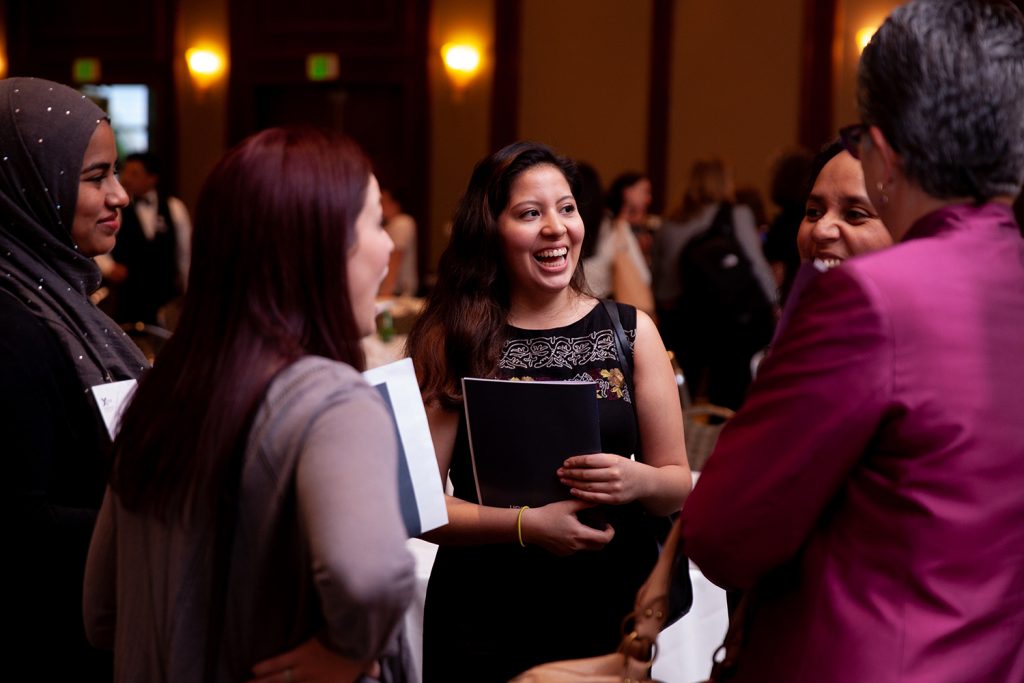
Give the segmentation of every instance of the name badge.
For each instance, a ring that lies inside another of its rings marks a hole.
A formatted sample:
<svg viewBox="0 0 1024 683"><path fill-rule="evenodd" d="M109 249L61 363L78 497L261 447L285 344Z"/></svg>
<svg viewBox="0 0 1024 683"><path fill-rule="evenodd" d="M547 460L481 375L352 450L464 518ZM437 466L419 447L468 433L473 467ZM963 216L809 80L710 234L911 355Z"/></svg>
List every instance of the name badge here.
<svg viewBox="0 0 1024 683"><path fill-rule="evenodd" d="M121 418L125 408L133 395L138 383L135 379L120 381L95 385L90 389L96 402L105 425L112 441L114 439L120 427Z"/></svg>

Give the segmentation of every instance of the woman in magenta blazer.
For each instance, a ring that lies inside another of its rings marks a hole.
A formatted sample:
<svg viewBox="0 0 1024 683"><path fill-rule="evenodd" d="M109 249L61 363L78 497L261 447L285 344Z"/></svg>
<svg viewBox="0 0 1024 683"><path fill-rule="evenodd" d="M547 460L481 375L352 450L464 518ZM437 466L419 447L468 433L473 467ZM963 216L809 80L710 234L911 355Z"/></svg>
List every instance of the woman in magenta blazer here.
<svg viewBox="0 0 1024 683"><path fill-rule="evenodd" d="M728 588L749 589L745 635L734 680L844 683L1024 681L1024 243L1010 207L1024 180L1024 18L1008 1L916 0L895 10L862 54L859 77L860 124L843 130L849 151L861 160L869 196L897 245L851 259L820 277L804 292L791 322L764 363L743 408L728 425L682 513L685 550L712 580Z"/></svg>

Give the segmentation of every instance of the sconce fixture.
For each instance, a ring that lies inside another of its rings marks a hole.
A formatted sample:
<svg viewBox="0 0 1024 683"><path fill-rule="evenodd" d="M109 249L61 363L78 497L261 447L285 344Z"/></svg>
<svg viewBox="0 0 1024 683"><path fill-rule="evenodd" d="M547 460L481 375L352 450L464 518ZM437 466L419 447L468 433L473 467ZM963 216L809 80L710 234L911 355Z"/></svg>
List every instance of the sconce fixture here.
<svg viewBox="0 0 1024 683"><path fill-rule="evenodd" d="M877 30L878 26L865 26L858 30L855 36L856 43L858 47L859 52L863 51L870 41L874 34Z"/></svg>
<svg viewBox="0 0 1024 683"><path fill-rule="evenodd" d="M480 50L475 46L465 43L456 43L452 42L444 45L441 49L441 53L447 73L455 88L457 93L466 87L479 71L481 62Z"/></svg>
<svg viewBox="0 0 1024 683"><path fill-rule="evenodd" d="M205 89L221 77L225 70L224 58L218 51L208 48L193 47L186 51L186 61L192 78L198 89Z"/></svg>

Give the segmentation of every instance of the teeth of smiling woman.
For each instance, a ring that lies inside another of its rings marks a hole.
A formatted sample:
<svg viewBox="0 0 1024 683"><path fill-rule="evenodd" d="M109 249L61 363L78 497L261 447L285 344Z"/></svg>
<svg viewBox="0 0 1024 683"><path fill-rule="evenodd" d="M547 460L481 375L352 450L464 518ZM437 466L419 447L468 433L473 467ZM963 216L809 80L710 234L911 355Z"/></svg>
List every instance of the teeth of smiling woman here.
<svg viewBox="0 0 1024 683"><path fill-rule="evenodd" d="M566 256L568 249L564 247L563 248L553 249L549 249L538 252L535 254L535 258L542 259L552 259Z"/></svg>

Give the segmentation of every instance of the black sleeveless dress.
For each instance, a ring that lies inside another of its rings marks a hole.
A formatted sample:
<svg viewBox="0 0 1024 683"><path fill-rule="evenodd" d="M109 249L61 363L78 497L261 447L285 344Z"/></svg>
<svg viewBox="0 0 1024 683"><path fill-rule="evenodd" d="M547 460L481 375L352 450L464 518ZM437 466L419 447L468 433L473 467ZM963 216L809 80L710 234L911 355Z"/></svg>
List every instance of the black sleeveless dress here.
<svg viewBox="0 0 1024 683"><path fill-rule="evenodd" d="M559 558L540 548L506 544L440 547L427 588L424 630L424 683L446 681L503 682L535 664L554 660L599 655L613 651L621 638L621 620L632 610L635 594L657 561L657 540L648 516L638 503L601 508L604 518L616 529L614 539L603 549ZM527 380L585 380L596 381L603 451L628 456L636 451L637 431L630 387L626 387L615 347L613 325L600 303L581 320L562 328L535 331L512 328L499 360L499 378ZM460 420L450 468L455 497L477 503L464 420ZM619 303L619 314L631 346L635 338L636 309ZM528 429L513 404L508 407L508 430Z"/></svg>

